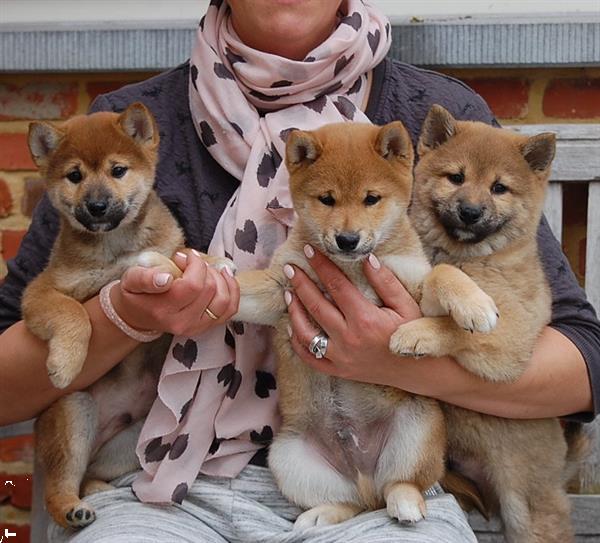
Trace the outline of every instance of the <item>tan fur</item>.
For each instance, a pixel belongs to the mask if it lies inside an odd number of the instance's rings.
[[[142,104],[134,104],[121,114],[105,113],[76,117],[58,126],[47,123],[32,123],[30,130],[30,149],[48,184],[49,197],[60,214],[60,230],[46,268],[25,290],[22,305],[24,320],[29,329],[49,345],[48,370],[53,383],[59,387],[66,387],[79,372],[86,357],[91,330],[88,315],[81,303],[93,296],[107,283],[119,277],[131,265],[158,266],[178,276],[181,272],[169,259],[175,250],[183,246],[183,236],[174,218],[152,190],[158,146],[158,132],[152,116]],[[86,390],[68,395],[57,401],[38,418],[36,425],[36,450],[44,475],[45,495],[48,512],[60,526],[83,527],[94,520],[94,511],[78,496],[106,488],[96,473],[85,477],[90,463],[105,444],[145,417],[154,399],[158,377],[169,343],[169,336],[164,336],[155,342],[142,345],[106,375]],[[88,228],[76,217],[92,198],[106,198],[110,202],[106,219],[110,218],[110,206],[122,207],[125,213],[113,230]],[[135,468],[129,455],[128,462],[120,462],[117,456],[104,461],[103,473],[114,476]],[[126,166],[130,169],[119,180],[110,175],[115,164]],[[83,179],[76,184],[64,177],[76,167],[83,173]]]
[[[396,338],[406,351],[436,356],[451,355],[468,370],[487,380],[510,381],[519,377],[530,360],[537,337],[550,320],[551,301],[550,292],[538,254],[536,235],[554,148],[554,135],[544,134],[530,138],[478,123],[455,121],[442,107],[434,106],[425,123],[419,144],[420,160],[415,171],[415,184],[411,217],[432,263],[444,262],[458,266],[495,300],[500,316],[497,327],[487,335],[463,330],[447,317],[418,319],[402,327]],[[449,456],[454,467],[479,485],[487,506],[499,508],[505,527],[505,537],[512,542],[565,542],[572,539],[568,503],[564,490],[566,444],[558,420],[518,420],[502,419],[447,405],[444,409],[448,426]],[[464,205],[474,206],[483,213],[471,231],[457,220]],[[509,188],[507,192],[493,194],[492,188],[498,181]],[[450,176],[464,173],[461,184]]]
[[[274,342],[278,358],[278,385],[283,426],[270,448],[269,464],[283,493],[292,501],[308,510],[295,521],[298,527],[339,522],[365,509],[372,509],[387,504],[390,515],[402,521],[417,522],[426,512],[421,493],[442,476],[445,433],[439,408],[434,400],[410,395],[398,389],[333,378],[313,370],[295,356],[286,330],[288,322],[282,293],[291,286],[281,269],[288,262],[301,268],[316,282],[317,278],[302,252],[307,242],[329,256],[373,303],[381,303],[362,272],[363,259],[372,251],[396,273],[413,295],[426,298],[441,312],[438,292],[443,291],[457,313],[471,324],[484,314],[484,319],[473,326],[492,327],[496,312],[492,300],[458,269],[446,283],[436,270],[427,281],[430,267],[406,212],[411,192],[413,152],[410,138],[400,122],[381,127],[357,124],[329,125],[314,132],[293,132],[287,140],[286,157],[292,196],[298,219],[286,242],[275,252],[269,269],[238,274],[242,295],[237,319],[276,326]],[[355,249],[344,252],[339,244],[339,234],[352,234],[358,239]],[[323,290],[334,292],[336,284],[320,285]]]

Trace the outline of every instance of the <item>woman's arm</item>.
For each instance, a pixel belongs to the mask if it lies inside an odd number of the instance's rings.
[[[317,252],[309,261],[335,302],[329,302],[303,272],[296,268],[292,282],[295,292],[289,310],[293,332],[292,342],[296,351],[305,362],[320,371],[333,375],[365,382],[390,385],[415,393],[432,397],[467,408],[499,416],[515,418],[538,418],[593,411],[592,392],[585,361],[576,346],[560,332],[546,327],[538,342],[530,364],[520,379],[512,383],[492,383],[484,381],[464,369],[452,358],[401,358],[390,354],[388,348],[389,337],[398,325],[418,316],[418,308],[415,302],[409,299],[401,284],[386,267],[377,268],[365,262],[365,274],[387,307],[379,308],[368,302],[335,265]],[[307,317],[305,307],[331,339],[325,359],[317,360],[308,352],[307,346],[318,331]]]
[[[220,272],[208,267],[200,256],[188,252],[187,259],[177,258],[176,262],[184,271],[183,276],[173,281],[171,277],[165,286],[157,286],[155,279],[156,273],[153,269],[131,268],[126,271],[119,286],[112,289],[111,298],[117,313],[132,327],[143,330],[155,330],[184,335],[196,335],[217,324],[223,323],[236,312],[239,301],[239,288],[236,280],[224,270]],[[139,344],[127,336],[108,320],[100,307],[97,296],[84,303],[92,325],[92,333],[87,358],[81,373],[67,389],[60,390],[53,387],[48,377],[45,364],[47,353],[46,344],[30,333],[21,320],[15,323],[0,336],[0,426],[31,418],[37,415],[54,401],[67,393],[86,388],[107,372]],[[210,319],[204,310],[210,305],[211,310],[221,317],[217,320]]]

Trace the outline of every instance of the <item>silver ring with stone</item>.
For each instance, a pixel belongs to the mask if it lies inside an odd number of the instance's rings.
[[[321,359],[325,357],[328,345],[328,338],[325,334],[321,333],[315,336],[311,341],[308,348],[310,353],[314,355],[316,359]]]

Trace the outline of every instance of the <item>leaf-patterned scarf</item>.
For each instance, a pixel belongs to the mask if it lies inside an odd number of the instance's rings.
[[[368,73],[384,59],[390,46],[390,23],[376,8],[360,0],[347,0],[332,35],[300,62],[255,50],[242,43],[233,28],[227,3],[213,0],[200,24],[191,58],[189,97],[191,114],[200,139],[218,163],[241,182],[217,224],[208,253],[230,257],[240,270],[267,267],[273,251],[285,241],[294,216],[288,188],[288,174],[282,162],[287,134],[294,128],[312,130],[331,122],[353,121],[370,122],[360,109],[368,92]],[[273,357],[268,328],[234,322],[227,326],[219,326],[195,338],[175,337],[160,378],[157,397],[143,428],[137,450],[143,471],[133,485],[137,498],[147,502],[181,502],[198,473],[235,477],[258,450],[268,444],[279,424]]]

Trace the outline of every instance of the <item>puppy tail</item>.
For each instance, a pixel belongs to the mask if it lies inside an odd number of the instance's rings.
[[[490,509],[486,504],[484,499],[475,483],[470,479],[455,471],[448,470],[440,481],[442,487],[445,491],[454,495],[462,509],[468,512],[475,508],[479,511],[484,518],[489,521],[491,517],[491,513]]]
[[[582,483],[581,478],[581,470],[582,464],[591,451],[591,444],[590,437],[584,428],[583,424],[576,422],[563,422],[563,429],[564,435],[567,445],[567,449],[565,473],[565,481],[569,492],[577,492],[581,490]]]

